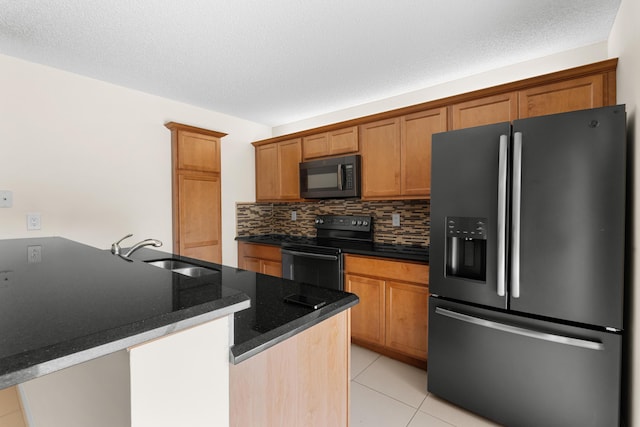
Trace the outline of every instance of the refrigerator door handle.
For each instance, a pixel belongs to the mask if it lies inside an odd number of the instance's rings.
[[[472,324],[509,333],[520,335],[532,338],[561,344],[575,346],[587,349],[596,350],[604,350],[604,344],[600,342],[570,337],[532,330],[516,326],[506,324],[472,316],[443,308],[437,307],[434,313]]]
[[[512,245],[511,260],[511,295],[515,298],[520,298],[520,244],[521,204],[522,184],[521,186],[522,163],[522,132],[514,132],[513,176],[512,213],[512,226],[511,241]]]
[[[503,297],[506,292],[506,222],[507,200],[507,177],[508,155],[508,135],[500,135],[499,152],[498,208],[497,223],[497,295]]]

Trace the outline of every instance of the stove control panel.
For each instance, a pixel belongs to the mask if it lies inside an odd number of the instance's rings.
[[[348,216],[326,215],[318,215],[315,220],[315,227],[319,229],[346,230],[355,231],[364,231],[368,232],[372,230],[372,216]]]

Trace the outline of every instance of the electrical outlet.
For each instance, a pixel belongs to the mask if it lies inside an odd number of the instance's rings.
[[[392,214],[392,226],[397,227],[401,226],[400,225],[400,214],[396,213]]]
[[[297,213],[294,209],[294,211],[291,211],[291,220],[293,221],[297,221]]]
[[[40,230],[41,228],[41,214],[39,213],[28,213],[27,216],[27,230]]]
[[[32,246],[28,246],[27,249],[27,262],[30,263],[38,263],[42,262],[42,247],[39,245],[34,245]]]

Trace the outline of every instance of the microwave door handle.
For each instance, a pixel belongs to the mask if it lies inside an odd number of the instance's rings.
[[[338,188],[339,190],[343,190],[343,166],[342,164],[338,164],[337,167],[337,174]]]

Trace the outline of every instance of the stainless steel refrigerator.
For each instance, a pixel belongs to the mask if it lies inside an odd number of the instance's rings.
[[[437,134],[433,136],[431,216],[428,389],[431,393],[507,426],[618,426],[620,422],[621,362],[622,358],[625,238],[626,116],[624,105],[537,117]]]

